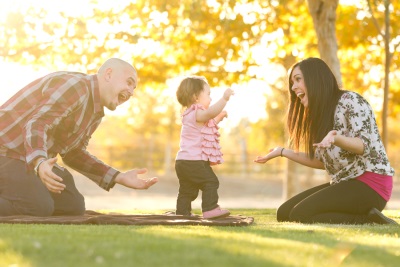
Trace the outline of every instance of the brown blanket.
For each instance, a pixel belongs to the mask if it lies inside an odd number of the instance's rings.
[[[224,218],[216,219],[204,219],[200,216],[184,216],[176,215],[170,212],[161,215],[151,214],[130,215],[118,214],[104,214],[88,210],[83,216],[60,216],[40,217],[20,215],[14,216],[0,216],[0,223],[21,224],[63,224],[67,225],[74,224],[84,225],[82,224],[107,225],[192,225],[227,226],[247,226],[253,223],[254,219],[255,218],[238,215],[229,216]]]

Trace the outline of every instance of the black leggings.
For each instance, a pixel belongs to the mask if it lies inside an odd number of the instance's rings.
[[[367,216],[370,209],[375,208],[382,211],[387,202],[376,192],[363,182],[353,179],[347,181],[343,181],[337,184],[331,185],[328,183],[320,185],[305,191],[293,197],[284,203],[278,208],[277,215],[278,222],[287,221],[292,222],[311,223],[353,224],[360,224],[371,223]]]
[[[218,207],[218,194],[219,182],[208,161],[198,160],[177,160],[175,164],[176,173],[179,180],[179,191],[177,199],[177,204],[176,215],[190,215],[191,211],[191,202],[196,199],[200,189],[202,192],[202,212],[209,211]]]

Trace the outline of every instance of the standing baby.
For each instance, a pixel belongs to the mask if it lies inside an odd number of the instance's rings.
[[[200,76],[192,76],[184,78],[178,88],[176,93],[178,101],[185,110],[182,114],[182,126],[180,140],[180,149],[177,153],[175,167],[176,173],[179,180],[179,190],[177,201],[176,214],[190,216],[191,214],[191,204],[197,197],[200,189],[202,192],[202,208],[203,218],[210,219],[225,217],[230,215],[229,210],[221,209],[218,203],[218,193],[219,181],[211,166],[222,163],[223,161],[219,140],[218,123],[227,117],[227,112],[223,110],[230,98],[235,92],[231,89],[226,89],[222,97],[214,104],[210,106],[211,101],[210,92],[210,87],[206,79]]]

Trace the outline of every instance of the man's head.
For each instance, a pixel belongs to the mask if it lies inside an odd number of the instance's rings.
[[[110,110],[115,110],[117,106],[127,101],[132,95],[134,90],[137,86],[137,81],[138,77],[136,69],[129,63],[123,60],[116,58],[111,58],[106,61],[99,69],[97,75],[99,83],[100,96],[101,100],[101,105],[108,108]]]

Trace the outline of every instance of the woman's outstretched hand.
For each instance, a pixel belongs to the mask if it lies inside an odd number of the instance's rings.
[[[283,148],[281,147],[278,147],[271,149],[267,155],[263,156],[257,156],[254,162],[259,163],[265,163],[274,158],[279,157],[281,156],[281,152]]]
[[[144,169],[135,169],[128,171],[127,172],[118,174],[114,181],[117,183],[133,189],[147,189],[159,181],[157,177],[155,177],[147,179],[141,179],[136,176],[139,174],[143,174],[147,172],[147,169],[143,168]]]
[[[337,134],[337,131],[335,130],[333,130],[329,132],[320,143],[317,143],[313,144],[314,147],[325,148],[331,147],[334,143],[335,139],[334,139]]]

